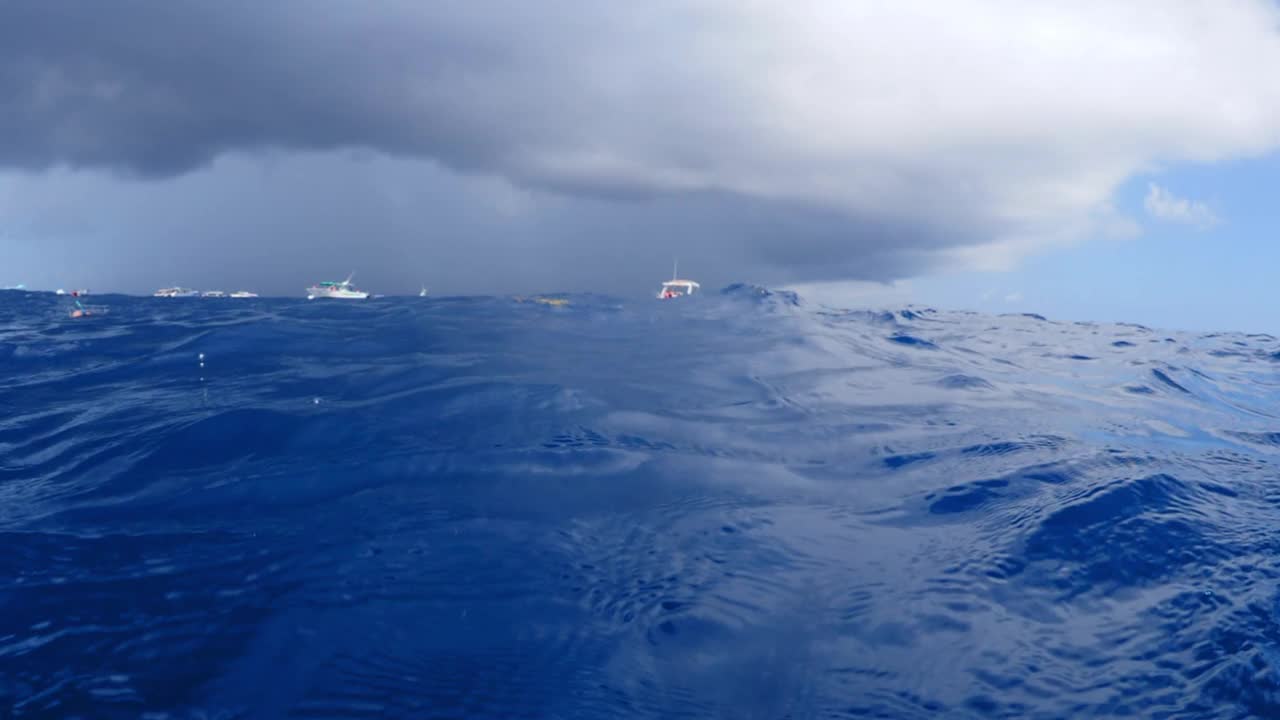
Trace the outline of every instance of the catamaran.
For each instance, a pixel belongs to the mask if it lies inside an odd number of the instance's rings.
[[[192,289],[177,287],[171,287],[169,288],[163,288],[157,291],[152,295],[155,297],[199,297],[200,293]]]
[[[694,294],[700,287],[698,282],[678,278],[678,261],[673,267],[673,278],[669,281],[663,282],[660,290],[657,296],[658,299],[673,299]]]
[[[320,298],[347,299],[365,299],[369,298],[369,293],[355,288],[351,283],[354,273],[352,273],[347,279],[341,282],[325,281],[307,288],[307,297],[309,301]]]

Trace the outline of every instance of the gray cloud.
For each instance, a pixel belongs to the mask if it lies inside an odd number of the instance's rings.
[[[1038,248],[1094,236],[1121,222],[1109,199],[1120,182],[1159,163],[1208,161],[1266,150],[1280,142],[1280,92],[1254,70],[1280,61],[1276,8],[1263,0],[1169,3],[1049,2],[1030,7],[985,0],[952,3],[815,1],[800,8],[750,1],[617,3],[392,1],[379,3],[127,1],[100,7],[56,0],[12,0],[0,5],[0,196],[0,238],[32,274],[53,273],[107,245],[141,259],[125,268],[96,262],[90,277],[140,290],[190,270],[193,257],[207,281],[228,284],[244,276],[247,256],[264,287],[292,291],[280,268],[302,275],[359,263],[376,282],[413,287],[413,266],[430,268],[445,291],[490,291],[530,286],[601,289],[652,281],[653,268],[677,252],[710,280],[807,281],[902,278],[945,263],[998,264]]]
[[[34,178],[0,180],[0,212],[10,207],[8,231],[11,264],[40,269],[20,279],[31,286],[108,286],[143,291],[171,283],[256,289],[295,295],[312,280],[358,270],[358,279],[373,291],[414,291],[421,282],[442,293],[505,292],[587,289],[625,295],[652,292],[678,256],[682,269],[713,288],[745,278],[768,278],[771,282],[879,277],[916,271],[922,263],[903,247],[915,244],[924,255],[939,243],[936,235],[894,236],[905,227],[840,216],[830,210],[710,193],[672,196],[635,203],[596,197],[580,198],[528,190],[491,176],[463,177],[427,162],[383,154],[290,153],[269,159],[245,154],[222,156],[210,168],[166,180],[122,182],[110,175],[59,170]],[[864,248],[856,257],[846,252],[846,244]]]

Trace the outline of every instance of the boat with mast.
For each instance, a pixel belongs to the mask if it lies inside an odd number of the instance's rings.
[[[673,274],[672,279],[663,283],[656,298],[665,300],[677,298],[695,294],[700,288],[700,284],[692,280],[682,279],[678,278],[678,258],[673,264]]]

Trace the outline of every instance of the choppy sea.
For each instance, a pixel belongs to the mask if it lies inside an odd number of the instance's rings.
[[[1280,717],[1280,339],[1265,335],[1207,334],[923,309],[841,310],[749,286],[672,302],[566,294],[563,306],[522,298],[384,298],[366,302],[92,297],[106,313],[72,321],[65,297],[0,292],[0,718],[857,718]]]

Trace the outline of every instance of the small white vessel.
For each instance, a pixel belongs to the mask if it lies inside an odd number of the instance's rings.
[[[73,289],[69,294],[74,297],[83,297],[88,295],[89,291],[86,289]]]
[[[428,295],[428,291],[425,285],[421,288],[419,295],[419,297],[427,297]]]
[[[354,273],[352,273],[347,279],[341,282],[325,281],[307,288],[307,299],[312,300],[321,298],[344,299],[365,299],[369,298],[369,293],[355,288],[351,283]]]
[[[230,293],[229,298],[255,298],[259,297],[258,294],[252,292],[246,291],[237,291]]]
[[[678,278],[678,262],[673,268],[673,276],[671,280],[663,283],[657,297],[659,299],[673,299],[694,294],[701,288],[698,282]]]
[[[157,291],[152,295],[155,297],[199,297],[200,293],[193,289],[177,287],[171,287],[169,288],[163,288]]]
[[[67,293],[64,289],[60,288],[55,291],[55,295],[59,296],[63,296],[67,294]]]
[[[222,291],[218,290],[210,290],[212,291],[207,291],[202,294],[202,297],[209,298],[223,298],[227,297],[226,293]]]

